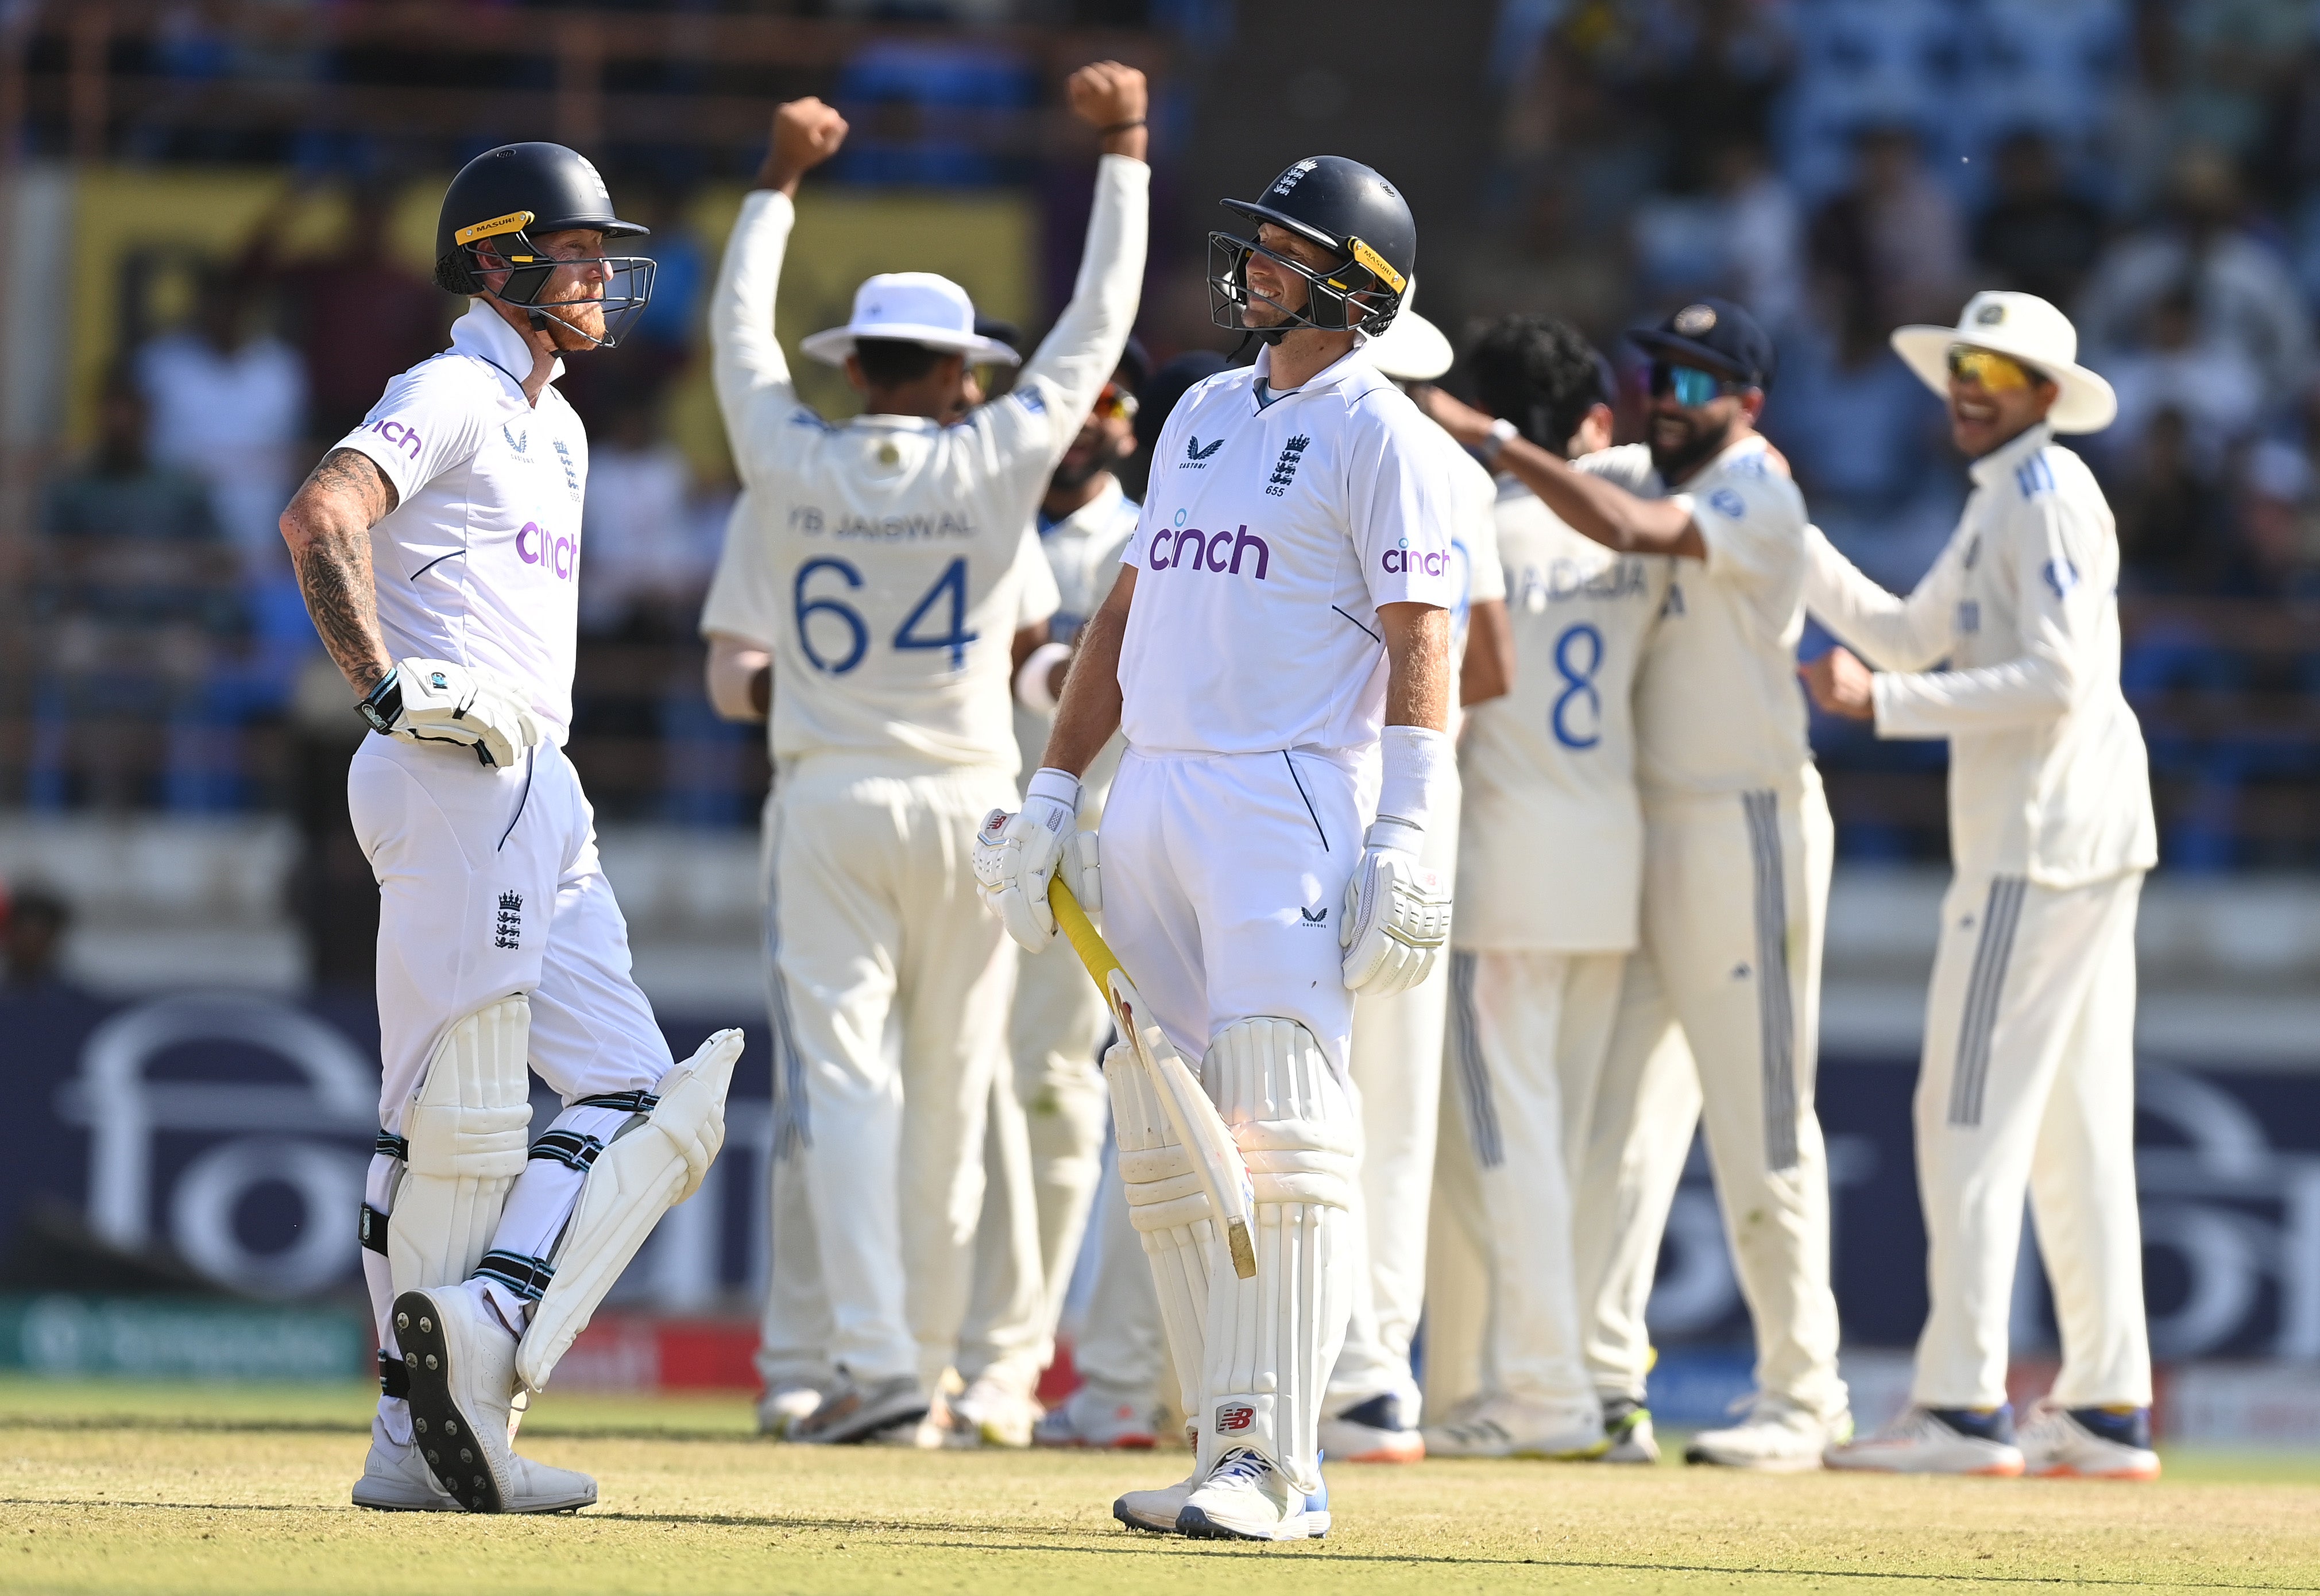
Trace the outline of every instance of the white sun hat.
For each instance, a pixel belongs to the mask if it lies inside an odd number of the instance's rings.
[[[865,280],[857,290],[848,324],[807,336],[800,344],[804,354],[830,365],[842,366],[859,338],[881,339],[913,343],[948,352],[963,353],[973,362],[1018,365],[1021,356],[1009,346],[974,332],[975,313],[966,291],[949,279],[930,272],[879,274]]]
[[[1450,342],[1436,325],[1417,314],[1411,307],[1417,287],[1414,277],[1405,293],[1400,310],[1385,332],[1364,345],[1365,354],[1377,370],[1391,379],[1408,382],[1432,381],[1449,370],[1455,357]]]
[[[1983,291],[1968,302],[1955,328],[1919,325],[1900,327],[1890,335],[1891,347],[1937,395],[1948,394],[1947,351],[1953,343],[2006,355],[2055,383],[2062,389],[2046,419],[2057,433],[2093,433],[2109,426],[2116,417],[2118,404],[2107,380],[2076,363],[2078,337],[2071,320],[2051,302],[2025,292]]]

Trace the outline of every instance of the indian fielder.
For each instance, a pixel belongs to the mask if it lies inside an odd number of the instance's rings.
[[[377,1323],[382,1393],[356,1504],[385,1510],[566,1511],[596,1501],[594,1480],[518,1456],[512,1448],[518,1392],[539,1389],[663,1213],[693,1193],[721,1143],[723,1103],[741,1033],[721,1032],[678,1066],[631,976],[625,924],[598,861],[591,809],[563,750],[570,722],[586,437],[555,385],[563,356],[612,345],[649,300],[652,262],[605,253],[607,242],[646,230],[618,219],[597,170],[570,149],[529,142],[485,151],[453,179],[439,215],[437,282],[474,302],[454,327],[451,347],[395,379],[359,428],[326,455],[281,518],[311,615],[373,731],[349,765],[349,815],[380,885],[381,1135],[365,1184],[362,1260]],[[558,1092],[564,1110],[527,1151],[530,1066]]]
[[[2111,513],[2091,473],[2054,435],[2101,430],[2116,413],[2110,386],[2076,362],[2076,329],[2054,306],[2025,293],[1976,294],[1953,327],[1904,327],[1891,335],[1896,352],[1947,402],[1953,440],[1971,460],[1974,489],[1951,541],[1907,600],[1887,594],[1816,535],[1805,594],[1816,616],[1879,668],[1873,673],[1841,647],[1807,667],[1806,681],[1824,709],[1872,722],[1880,737],[1947,737],[1953,880],[1944,899],[1913,1116],[1932,1304],[1917,1351],[1912,1405],[1887,1431],[1828,1453],[1831,1467],[1906,1472],[2156,1478],[2147,1414],[2152,1396],[2133,1144],[2134,927],[2140,885],[2157,858],[2144,743],[2119,685],[2118,549]],[[2008,1317],[2026,1189],[2060,1321],[2063,1363],[2052,1390],[2016,1436],[2007,1396]]]
[[[1392,993],[1424,979],[1447,932],[1447,886],[1418,861],[1449,778],[1447,612],[1455,601],[1447,478],[1424,419],[1360,351],[1391,322],[1415,264],[1415,224],[1401,194],[1372,169],[1337,157],[1296,161],[1254,202],[1228,201],[1256,235],[1211,234],[1212,313],[1265,344],[1254,367],[1221,374],[1190,392],[1161,434],[1142,516],[1116,583],[1084,632],[1046,753],[1020,814],[986,819],[976,870],[1011,936],[1038,949],[1056,935],[1047,883],[1061,870],[1084,903],[1098,900],[1097,852],[1074,836],[1081,773],[1117,728],[1128,744],[1103,817],[1101,893],[1111,942],[1176,1050],[1200,1059],[1202,1086],[1249,1163],[1255,1219],[1254,1277],[1237,1274],[1193,1164],[1133,1051],[1117,1045],[1106,1058],[1127,1197],[1148,1257],[1198,1448],[1192,1474],[1175,1486],[1123,1495],[1114,1513],[1134,1528],[1275,1541],[1327,1532],[1316,1429],[1351,1303],[1358,1126],[1345,1087],[1354,992]]]
[[[978,906],[970,858],[977,820],[1016,793],[1010,678],[1046,638],[1057,592],[1029,523],[1052,473],[1118,365],[1136,310],[1144,262],[1146,192],[1142,74],[1107,61],[1081,69],[1069,83],[1073,110],[1102,134],[1093,211],[1075,295],[1008,395],[982,405],[969,362],[1011,362],[1013,351],[977,334],[965,290],[931,273],[884,274],[860,285],[849,323],[805,338],[805,353],[845,368],[867,413],[833,425],[800,402],[773,329],[775,295],[802,176],[837,152],[847,130],[836,110],[810,98],[777,109],[767,158],[735,225],[711,302],[716,386],[750,512],[733,525],[704,612],[712,696],[728,715],[766,711],[776,775],[770,807],[768,933],[787,1133],[776,1147],[776,1202],[788,1159],[802,1160],[836,1384],[770,1417],[793,1441],[856,1442],[929,1416],[965,1315],[982,1196],[986,1106],[1004,1065],[1014,952]]]
[[[1620,553],[1674,555],[1678,563],[1636,681],[1637,772],[1645,826],[1639,952],[1628,959],[1600,1094],[1627,1103],[1670,1031],[1680,1029],[1696,1061],[1710,1154],[1732,1252],[1756,1330],[1758,1392],[1743,1422],[1697,1435],[1686,1454],[1694,1462],[1780,1471],[1818,1467],[1826,1446],[1851,1438],[1850,1404],[1835,1365],[1839,1327],[1829,1280],[1828,1190],[1824,1144],[1813,1103],[1821,943],[1833,837],[1793,671],[1802,622],[1807,521],[1800,494],[1754,426],[1773,372],[1771,338],[1743,307],[1706,298],[1629,338],[1652,358],[1650,444],[1606,450],[1572,464],[1444,395],[1432,401],[1453,432],[1483,448],[1572,529]],[[1616,1227],[1589,1213],[1618,1194],[1580,1191],[1581,1250]],[[1581,1263],[1581,1300],[1593,1301],[1596,1276]],[[1641,1400],[1643,1367],[1624,1394]]]
[[[1656,1455],[1648,1413],[1624,1394],[1599,1399],[1583,1356],[1574,1256],[1574,1191],[1628,954],[1636,945],[1645,826],[1636,787],[1635,680],[1670,592],[1671,559],[1619,552],[1581,536],[1511,474],[1497,484],[1496,510],[1517,663],[1509,695],[1472,714],[1461,750],[1465,806],[1452,961],[1455,1117],[1449,1204],[1483,1258],[1489,1300],[1476,1398],[1426,1431],[1430,1456],[1652,1458]],[[1480,404],[1532,445],[1570,460],[1609,446],[1612,423],[1610,368],[1573,329],[1551,318],[1509,317],[1484,331],[1468,361]]]
[[[1362,1128],[1360,1236],[1365,1249],[1344,1346],[1332,1375],[1319,1438],[1328,1457],[1349,1462],[1409,1462],[1425,1456],[1421,1392],[1412,1367],[1411,1348],[1425,1305],[1430,1202],[1435,1172],[1445,1030],[1451,998],[1449,970],[1437,967],[1424,982],[1402,993],[1365,998],[1355,1005],[1349,1069]],[[1427,429],[1449,480],[1455,513],[1450,530],[1458,598],[1451,611],[1450,659],[1459,667],[1451,699],[1449,734],[1457,740],[1462,709],[1504,693],[1513,668],[1491,474],[1437,427]],[[1370,364],[1403,388],[1442,376],[1455,358],[1446,337],[1413,310],[1414,281],[1390,329],[1363,350]],[[1454,763],[1436,822],[1427,827],[1421,864],[1454,880],[1460,853],[1459,788]]]

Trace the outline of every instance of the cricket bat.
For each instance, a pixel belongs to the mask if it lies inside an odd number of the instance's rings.
[[[1142,998],[1122,966],[1058,873],[1050,882],[1047,900],[1058,924],[1105,998],[1120,1032],[1147,1072],[1176,1137],[1189,1151],[1201,1183],[1221,1221],[1236,1276],[1247,1280],[1256,1274],[1251,1225],[1254,1208],[1253,1186],[1238,1147],[1195,1077],[1157,1024],[1148,1020]]]

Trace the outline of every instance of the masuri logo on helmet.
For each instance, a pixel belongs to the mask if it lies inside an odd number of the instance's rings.
[[[1400,190],[1372,168],[1345,158],[1321,155],[1294,162],[1267,187],[1261,201],[1222,200],[1222,205],[1261,224],[1272,223],[1341,257],[1335,266],[1318,271],[1260,244],[1255,239],[1220,230],[1210,233],[1211,320],[1219,326],[1252,334],[1270,345],[1292,329],[1356,329],[1373,337],[1382,334],[1397,316],[1415,270],[1416,230],[1412,212]],[[1253,254],[1306,281],[1309,295],[1302,311],[1292,311],[1252,289],[1246,268]],[[1286,318],[1275,327],[1251,328],[1245,316],[1253,298],[1271,305]]]
[[[488,296],[528,311],[534,329],[545,329],[551,310],[575,304],[598,304],[605,320],[601,338],[564,317],[554,318],[597,347],[614,347],[651,300],[656,262],[641,256],[605,256],[561,259],[545,256],[534,238],[575,230],[595,230],[608,239],[646,236],[648,229],[616,217],[603,180],[593,164],[575,151],[550,142],[525,142],[497,147],[468,161],[448,187],[439,216],[435,281],[449,293]],[[558,266],[597,264],[611,269],[603,295],[554,301],[541,298]],[[504,273],[505,282],[494,289],[487,277]]]

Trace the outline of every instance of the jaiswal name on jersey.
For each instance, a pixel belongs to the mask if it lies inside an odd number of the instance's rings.
[[[1382,718],[1386,667],[1379,607],[1405,600],[1453,609],[1464,588],[1451,546],[1455,512],[1447,471],[1423,430],[1434,426],[1356,350],[1299,389],[1260,403],[1258,384],[1270,366],[1268,349],[1254,368],[1224,372],[1189,391],[1160,433],[1140,523],[1121,560],[1140,571],[1120,660],[1124,734],[1137,751],[1237,753],[1292,749],[1363,751],[1376,742]]]

